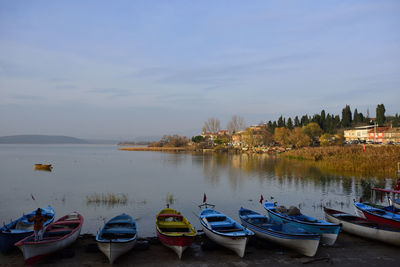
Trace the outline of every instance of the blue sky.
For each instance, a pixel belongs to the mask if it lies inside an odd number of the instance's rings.
[[[200,132],[203,124],[209,117],[218,117],[224,127],[233,115],[242,116],[248,125],[289,116],[318,113],[324,108],[326,112],[339,114],[346,104],[366,114],[367,108],[374,117],[377,104],[384,103],[388,115],[400,113],[400,1],[152,1],[0,1],[0,136],[19,134],[45,134],[66,135],[84,138],[127,139],[149,135],[178,134],[192,136]]]

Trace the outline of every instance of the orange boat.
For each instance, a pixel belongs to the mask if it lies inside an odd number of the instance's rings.
[[[51,171],[52,169],[52,165],[50,164],[34,164],[34,169],[36,170],[40,170]]]

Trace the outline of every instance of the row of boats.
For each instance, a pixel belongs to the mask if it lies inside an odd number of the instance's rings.
[[[266,201],[262,204],[267,213],[267,216],[243,207],[238,210],[239,222],[214,209],[214,205],[205,203],[199,206],[201,210],[198,216],[202,230],[208,238],[217,243],[232,250],[242,258],[245,253],[246,245],[250,237],[255,236],[294,250],[306,256],[315,256],[320,243],[333,246],[341,229],[349,233],[395,245],[400,245],[400,219],[399,210],[392,206],[381,207],[359,202],[354,202],[355,209],[358,216],[324,207],[326,221],[318,219],[302,214],[298,208],[292,206],[288,209],[275,203]],[[48,220],[43,224],[47,227],[42,241],[34,241],[33,226],[29,219],[33,216],[34,212],[29,213],[0,228],[0,252],[7,252],[15,245],[22,251],[27,264],[31,264],[36,262],[47,255],[70,245],[78,238],[84,221],[83,216],[76,212],[66,215],[55,221],[55,211],[49,206],[42,209],[42,214],[47,216]],[[121,214],[111,219],[101,228],[96,237],[96,241],[99,248],[107,257],[111,263],[134,247],[137,241],[137,225],[135,220],[127,214]],[[158,237],[162,244],[172,249],[181,258],[184,250],[192,244],[196,235],[195,229],[181,213],[168,207],[157,213],[155,224]]]

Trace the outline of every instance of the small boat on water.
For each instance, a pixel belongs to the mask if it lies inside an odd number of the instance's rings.
[[[34,164],[34,169],[37,170],[51,171],[52,169],[52,165],[50,164]]]
[[[207,236],[209,238],[215,242],[236,252],[240,257],[244,256],[246,245],[250,237],[254,235],[252,231],[244,227],[232,219],[221,213],[213,209],[206,208],[201,211],[199,216],[201,225],[203,230]]]
[[[135,220],[130,216],[126,214],[121,214],[109,220],[102,228],[96,237],[97,244],[100,250],[106,255],[110,262],[112,264],[118,257],[132,249],[136,243],[137,235],[137,226]]]
[[[79,236],[83,223],[83,216],[75,212],[62,217],[56,221],[48,225],[42,240],[40,241],[34,241],[34,235],[29,236],[24,239],[17,242],[14,246],[18,246],[23,253],[25,260],[26,265],[32,265],[39,261],[46,256],[54,252],[62,249],[72,244]]]
[[[320,234],[321,238],[320,242],[327,245],[333,245],[336,240],[341,228],[340,224],[335,224],[301,214],[298,208],[294,207],[287,209],[283,206],[280,206],[275,203],[269,202],[265,202],[264,207],[268,212],[268,217],[272,220],[282,224],[289,224],[294,226],[302,228],[308,232],[313,233]]]
[[[177,253],[179,259],[181,259],[183,251],[193,243],[196,233],[194,229],[187,219],[179,212],[171,208],[167,208],[160,211],[156,216],[156,225],[157,235],[162,244],[170,248]]]
[[[373,207],[364,203],[356,202],[354,202],[355,209],[357,216],[376,222],[394,226],[396,227],[400,227],[400,215],[395,213],[392,211],[390,211],[383,209]]]
[[[239,217],[243,225],[254,232],[256,236],[294,250],[306,256],[310,256],[311,257],[315,255],[320,241],[320,236],[321,235],[307,232],[303,229],[289,224],[283,224],[275,222],[263,215],[249,209],[241,208],[239,211]]]
[[[24,215],[13,221],[5,225],[0,228],[0,250],[3,254],[7,252],[13,248],[15,243],[19,241],[32,234],[33,234],[33,222],[29,222],[29,218],[34,217],[36,210]],[[54,209],[49,206],[47,207],[41,208],[42,214],[43,215],[50,218],[42,224],[45,226],[54,221],[55,213]]]
[[[331,209],[324,207],[325,216],[327,220],[333,223],[342,223],[342,228],[345,232],[367,238],[387,243],[398,246],[400,246],[400,227],[394,227],[390,225],[373,222],[364,218],[359,217],[339,211]]]

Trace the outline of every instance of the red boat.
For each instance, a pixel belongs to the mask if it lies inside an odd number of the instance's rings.
[[[184,216],[181,215],[178,211],[168,208],[162,210],[157,214],[156,219],[156,223],[157,235],[160,241],[166,246],[170,248],[175,251],[178,255],[179,259],[181,258],[183,251],[193,243],[196,233],[194,229]]]
[[[358,202],[354,202],[355,209],[356,213],[358,216],[369,220],[375,222],[389,225],[397,227],[400,227],[400,215],[383,209],[376,208],[366,204]]]

